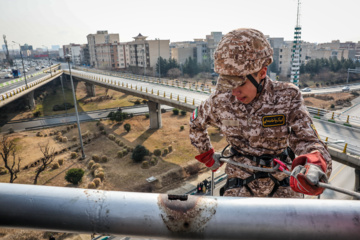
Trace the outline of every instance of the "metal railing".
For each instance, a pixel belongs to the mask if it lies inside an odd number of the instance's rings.
[[[336,239],[347,240],[358,239],[360,235],[360,201],[344,200],[296,199],[266,198],[211,197],[184,195],[172,195],[148,193],[119,192],[72,188],[0,183],[0,227],[11,228],[21,228],[82,233],[162,238],[179,239],[286,239]]]

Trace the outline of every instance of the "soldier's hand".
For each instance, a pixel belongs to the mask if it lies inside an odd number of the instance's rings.
[[[195,156],[195,157],[199,162],[203,163],[214,172],[220,167],[222,166],[223,162],[220,161],[221,155],[220,153],[215,153],[213,148],[208,151],[199,155]]]
[[[318,152],[313,152],[313,153],[302,155],[294,159],[292,166],[292,170],[290,180],[290,186],[294,191],[309,195],[318,195],[324,192],[324,188],[318,187],[317,185],[320,181],[325,183],[329,182],[325,173],[326,169],[326,163],[322,155]]]

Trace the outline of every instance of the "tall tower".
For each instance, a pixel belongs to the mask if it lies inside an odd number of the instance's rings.
[[[297,20],[294,32],[294,39],[292,48],[291,63],[291,78],[290,82],[296,85],[297,86],[299,85],[300,67],[301,47],[301,35],[300,16],[300,0],[298,0],[297,15]]]

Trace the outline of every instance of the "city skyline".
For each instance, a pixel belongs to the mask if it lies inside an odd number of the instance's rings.
[[[26,43],[36,48],[50,47],[54,45],[65,45],[70,43],[83,44],[87,43],[86,36],[100,30],[106,30],[110,33],[119,33],[121,42],[129,42],[140,33],[150,39],[168,39],[172,42],[185,41],[191,41],[196,38],[204,38],[212,32],[221,32],[225,34],[233,29],[241,27],[249,27],[258,29],[273,38],[281,37],[287,40],[292,40],[296,23],[297,0],[280,0],[268,1],[262,0],[246,1],[240,0],[236,1],[230,0],[223,1],[221,5],[216,1],[194,1],[184,0],[179,3],[169,5],[168,1],[162,0],[148,1],[144,0],[122,1],[104,0],[100,2],[93,0],[84,1],[56,0],[35,0],[29,1],[23,0],[9,1],[5,0],[0,2],[0,7],[3,11],[0,17],[0,35],[6,35],[9,46],[14,41],[22,45]],[[334,40],[360,42],[360,33],[356,29],[356,15],[360,2],[355,0],[331,1],[319,0],[315,1],[307,0],[301,0],[300,23],[302,30],[302,40],[307,42],[324,43]],[[14,49],[18,49],[18,45],[14,45]],[[4,44],[3,38],[0,45]]]

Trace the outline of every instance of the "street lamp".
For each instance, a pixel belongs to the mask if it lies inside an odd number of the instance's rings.
[[[50,68],[50,73],[52,78],[52,73],[51,69],[50,58],[48,47],[47,47],[43,45],[41,46],[46,47],[48,55],[49,64]]]
[[[24,64],[23,57],[20,44],[14,41],[11,42],[18,44],[20,49],[20,54],[22,62],[24,77],[26,85],[26,89],[28,89],[28,87],[27,82],[25,69]]]
[[[143,51],[143,58],[144,72],[144,77],[145,79],[146,71],[146,56],[145,47],[145,43],[144,45],[144,49],[141,50],[142,53]]]
[[[68,63],[69,69],[70,78],[72,90],[73,98],[75,109],[77,123],[79,136],[81,146],[82,154],[82,159],[85,159],[85,156],[83,144],[81,133],[80,123],[78,113],[77,107],[77,103],[74,88],[73,81],[71,71],[70,63],[71,59],[71,55],[70,54],[66,54],[68,55],[65,55],[65,59]]]

